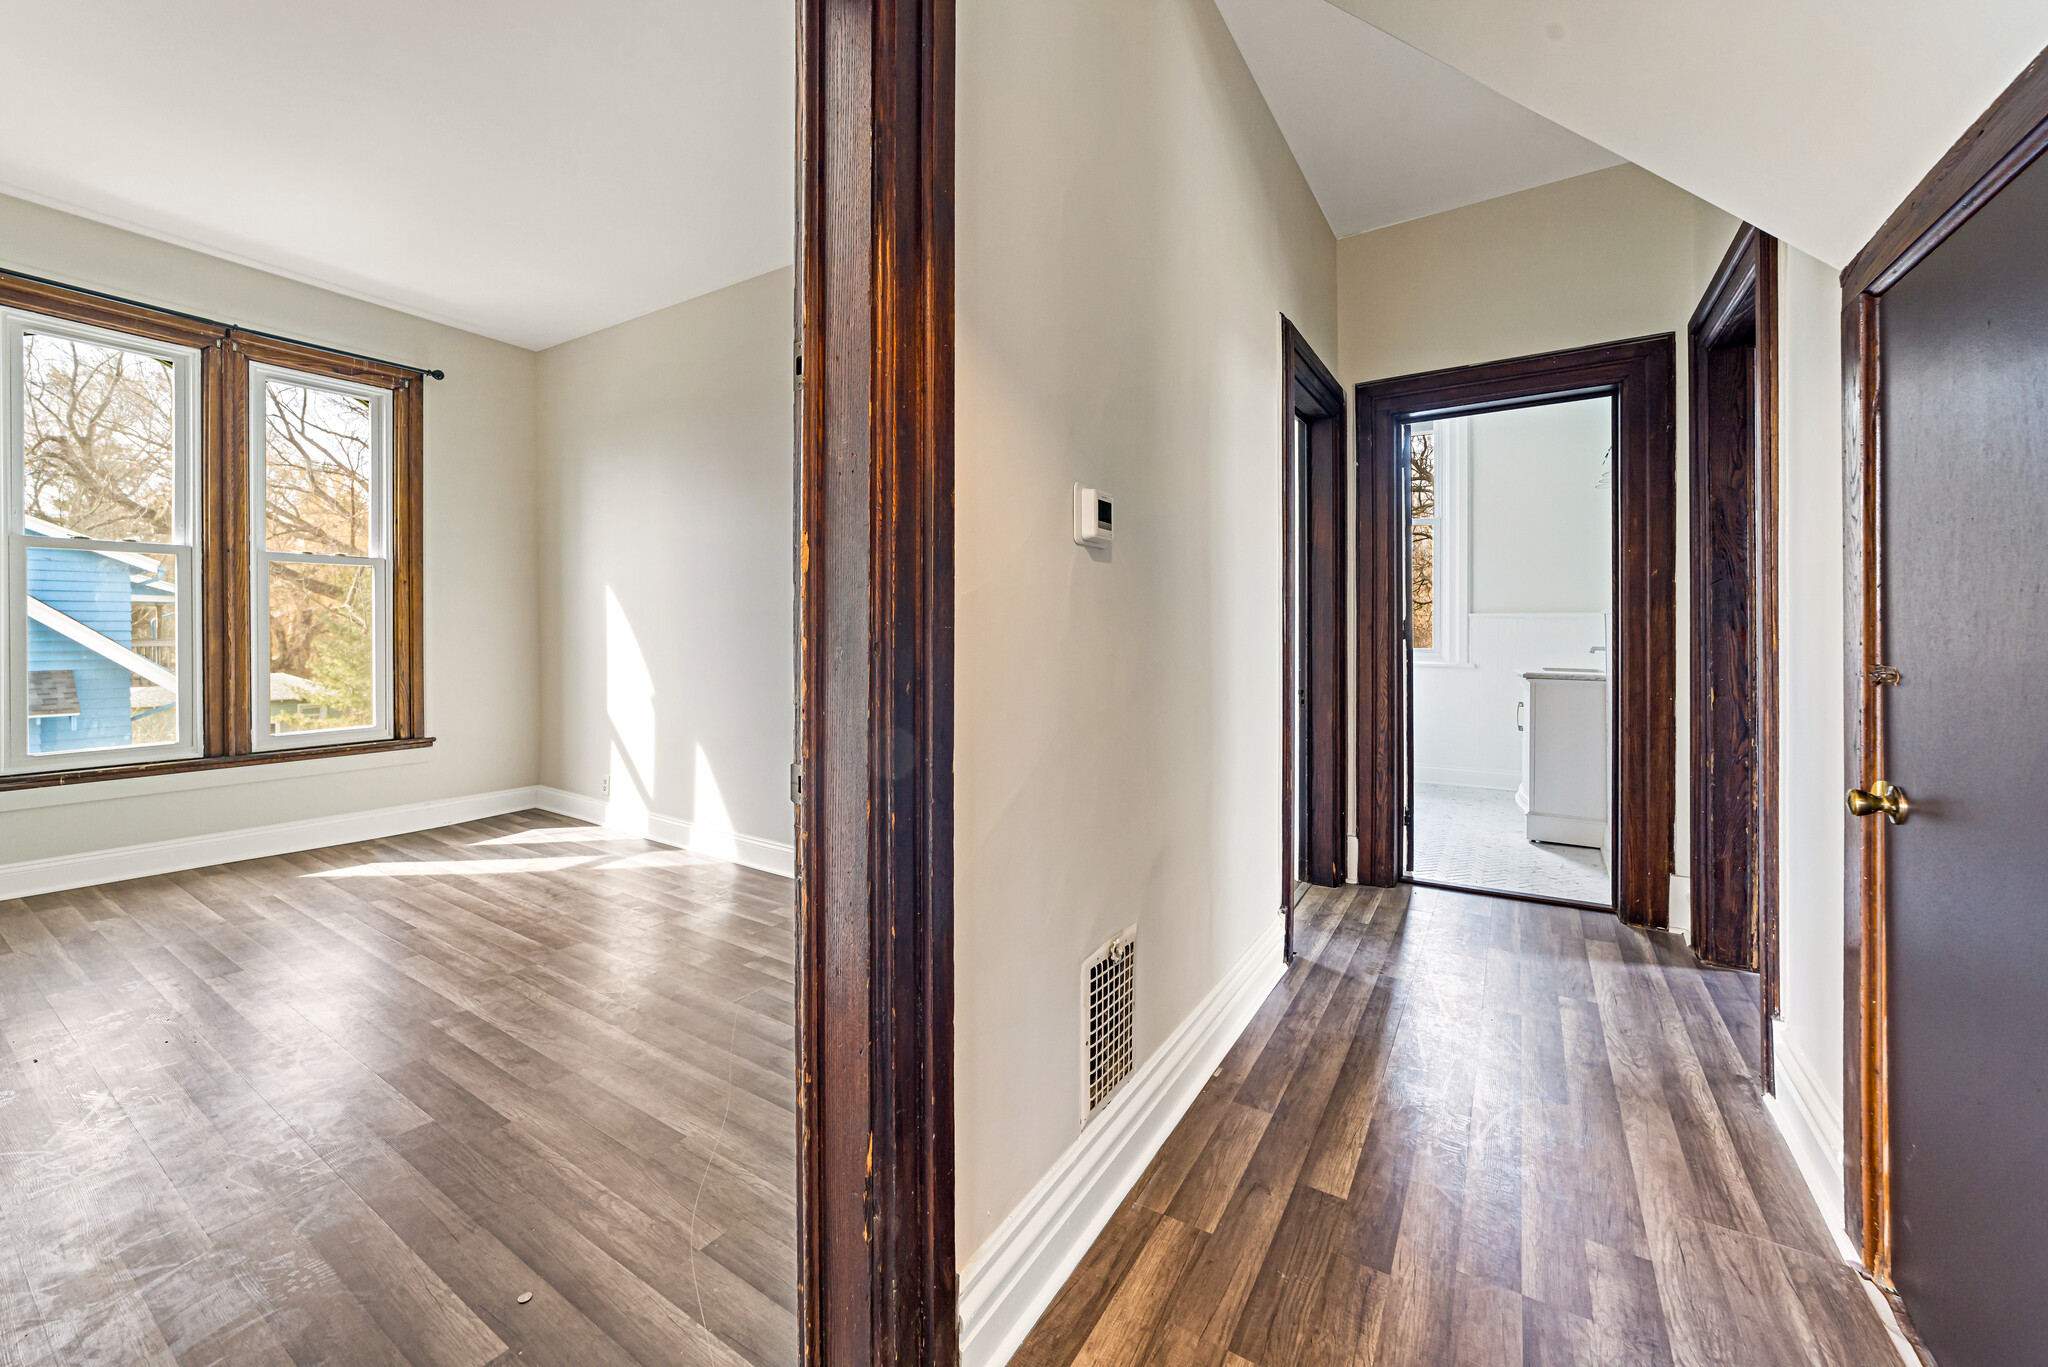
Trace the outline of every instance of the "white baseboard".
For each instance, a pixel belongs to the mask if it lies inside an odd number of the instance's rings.
[[[983,1244],[960,1275],[960,1359],[963,1367],[1004,1367],[1285,971],[1282,922],[1275,916],[1269,928],[1129,1080]]]
[[[1416,769],[1416,782],[1422,783],[1474,787],[1487,789],[1513,791],[1519,786],[1521,776],[1518,771],[1502,771],[1444,766],[1428,766],[1417,764]]]
[[[535,805],[542,809],[787,878],[794,878],[794,844],[701,828],[686,820],[651,812],[635,804],[626,804],[543,785],[536,790]]]
[[[1790,1148],[1827,1227],[1834,1233],[1845,1259],[1859,1261],[1859,1253],[1849,1244],[1844,1228],[1846,1209],[1842,1167],[1845,1144],[1844,1120],[1839,1107],[1831,1100],[1809,1061],[1791,1044],[1774,1019],[1771,1023],[1776,1095],[1765,1096],[1766,1108]]]
[[[150,843],[0,865],[0,901],[392,836],[538,808],[787,877],[794,874],[794,846],[745,836],[723,836],[693,830],[691,823],[654,814],[622,812],[617,805],[548,787],[521,787]]]
[[[522,787],[191,837],[0,865],[0,900],[23,897],[404,834],[528,809],[537,805],[535,788]]]
[[[1669,929],[1679,933],[1687,944],[1692,943],[1692,899],[1691,880],[1689,876],[1675,874],[1670,877],[1667,913]]]

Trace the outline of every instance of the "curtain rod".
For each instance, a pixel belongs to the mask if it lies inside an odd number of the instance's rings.
[[[245,335],[303,346],[317,346],[297,339],[221,321],[213,318],[18,271],[0,269],[0,275],[132,307],[145,309]],[[398,369],[410,370],[436,380],[445,380],[445,371],[429,369],[332,347],[318,346],[318,349],[349,358]]]

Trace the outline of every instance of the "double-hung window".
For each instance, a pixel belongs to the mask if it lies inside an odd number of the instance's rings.
[[[390,392],[263,365],[249,366],[252,583],[251,587],[256,746],[267,749],[388,735],[391,704],[389,453],[392,414]]]
[[[6,362],[6,463],[5,653],[6,769],[37,773],[89,764],[190,758],[200,753],[199,660],[190,643],[201,628],[197,599],[199,350],[13,309],[0,308],[0,342]]]
[[[0,537],[0,789],[425,744],[421,575],[421,372],[0,273]]]

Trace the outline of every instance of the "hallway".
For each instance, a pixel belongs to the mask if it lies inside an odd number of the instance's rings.
[[[1755,1090],[1756,1014],[1753,978],[1699,969],[1675,937],[1638,934],[1606,915],[1405,886],[1316,890],[1301,909],[1295,962],[1013,1359],[1014,1367],[1167,1363],[1217,1367],[1697,1365],[1874,1367],[1901,1357],[1855,1269],[1842,1261]]]

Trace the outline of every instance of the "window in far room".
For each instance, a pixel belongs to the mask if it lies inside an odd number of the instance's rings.
[[[391,411],[389,392],[260,365],[250,366],[252,549],[252,637],[259,650],[254,682],[256,744],[261,748],[324,743],[381,733],[390,716],[390,529],[389,458]]]
[[[198,350],[18,311],[0,309],[0,344],[5,348],[7,544],[0,580],[5,586],[6,768],[30,771],[190,757],[199,753],[199,710],[189,637],[197,616]]]
[[[23,788],[162,771],[431,744],[424,730],[422,542],[422,392],[424,372],[0,272],[0,788]]]
[[[1410,549],[1410,606],[1413,653],[1417,664],[1460,664],[1465,663],[1467,599],[1464,568],[1468,562],[1469,504],[1466,492],[1469,418],[1411,424],[1406,431],[1409,478]]]

